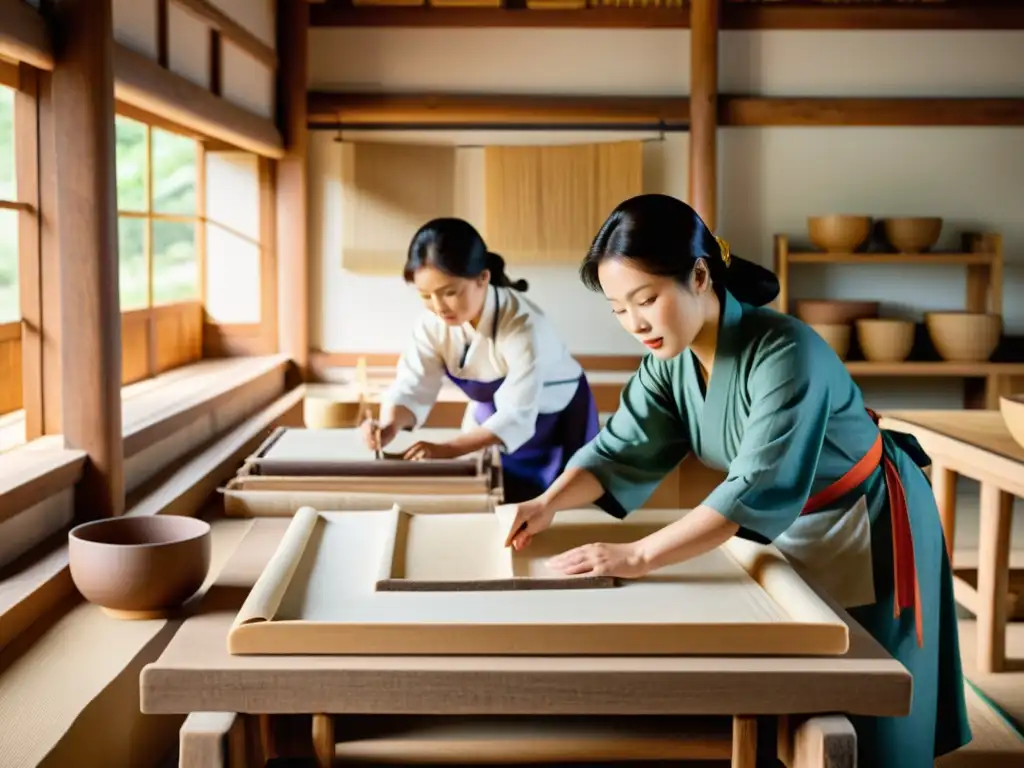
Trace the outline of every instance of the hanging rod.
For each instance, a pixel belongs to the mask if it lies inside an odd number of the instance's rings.
[[[423,123],[401,122],[363,122],[352,124],[337,122],[332,123],[312,122],[307,125],[309,130],[338,131],[346,132],[391,130],[396,131],[526,131],[568,131],[577,132],[596,131],[678,133],[690,131],[689,123],[676,122],[670,123],[513,123],[488,122],[484,123],[457,122],[447,123],[429,122]]]

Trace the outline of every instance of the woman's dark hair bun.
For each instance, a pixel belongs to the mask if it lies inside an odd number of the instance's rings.
[[[505,272],[505,261],[501,256],[488,250],[487,255],[487,267],[491,272],[490,282],[503,287],[508,287],[521,292],[526,292],[528,289],[528,282],[524,279],[511,280]]]
[[[600,263],[609,258],[622,258],[635,263],[646,273],[673,278],[686,285],[698,259],[705,259],[714,286],[727,288],[738,301],[756,306],[768,305],[777,297],[780,289],[778,278],[768,269],[723,250],[718,240],[694,210],[684,202],[671,196],[651,193],[635,196],[619,204],[602,225],[580,267],[580,278],[590,290],[601,291],[598,269]]]
[[[425,266],[433,266],[446,273],[457,277],[468,278],[478,277],[485,269],[490,271],[490,283],[526,292],[529,283],[522,279],[513,281],[506,275],[504,258],[488,250],[479,232],[468,222],[463,219],[448,217],[430,220],[418,230],[410,243],[403,275],[407,282],[413,282],[416,271]]]

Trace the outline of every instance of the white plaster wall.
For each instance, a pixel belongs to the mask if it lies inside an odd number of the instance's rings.
[[[719,130],[719,230],[742,255],[771,265],[773,234],[805,235],[808,214],[851,210],[876,215],[941,215],[947,219],[943,245],[955,242],[964,227],[1003,233],[1007,263],[1004,307],[1009,332],[1024,332],[1024,128],[771,128]],[[436,92],[686,95],[689,77],[689,33],[684,30],[369,29],[315,29],[311,31],[310,87],[316,89]],[[1021,96],[1024,92],[1024,32],[798,32],[723,32],[720,49],[722,93],[842,96]],[[334,133],[311,133],[310,239],[313,274],[312,343],[328,350],[400,351],[418,302],[400,280],[347,275],[339,269],[339,230]],[[885,269],[801,267],[792,280],[795,296],[881,297],[887,312],[918,316],[927,309],[962,306],[965,290],[962,268],[896,267]],[[531,283],[531,292],[578,354],[639,352],[596,298],[584,291],[572,267],[520,270]],[[864,390],[878,407],[913,405],[957,406],[962,402],[960,380],[863,380]],[[686,198],[688,144],[686,134],[648,145],[644,164],[649,186]],[[498,135],[376,134],[376,139],[445,141],[463,145],[508,140]],[[551,140],[524,132],[517,141]]]
[[[115,40],[138,53],[153,59],[157,59],[157,10],[155,0],[113,0],[112,6],[114,33]]]
[[[262,117],[272,118],[274,110],[274,71],[228,40],[223,38],[222,53],[221,94],[224,99]],[[209,26],[191,13],[179,7],[171,0],[168,9],[168,53],[170,70],[204,87],[209,87],[210,55]],[[157,13],[155,0],[113,0],[114,36],[118,42],[152,59],[157,59]],[[230,18],[272,48],[276,48],[275,0],[213,0],[214,4]]]

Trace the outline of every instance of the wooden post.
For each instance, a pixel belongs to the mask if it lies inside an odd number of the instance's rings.
[[[692,0],[690,7],[691,53],[690,114],[690,154],[689,195],[691,205],[713,232],[716,226],[717,188],[716,180],[717,162],[716,150],[718,86],[718,39],[720,0]]]
[[[62,430],[68,446],[86,451],[89,459],[76,490],[76,513],[82,520],[122,514],[125,500],[123,465],[121,395],[121,353],[115,153],[112,11],[111,0],[56,0],[53,4],[54,59],[52,89],[57,182],[58,228],[60,242],[62,414]]]
[[[276,100],[279,127],[284,137],[286,156],[277,162],[276,215],[278,287],[278,346],[280,352],[289,356],[294,363],[302,380],[307,379],[309,355],[307,211],[306,161],[307,149],[308,4],[304,2],[279,2],[278,7],[278,51],[279,63]]]

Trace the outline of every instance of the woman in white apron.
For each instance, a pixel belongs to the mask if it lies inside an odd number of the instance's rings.
[[[520,549],[549,524],[556,511],[593,503],[619,518],[642,505],[664,477],[690,452],[728,475],[696,509],[648,537],[628,544],[594,543],[556,556],[549,564],[567,574],[598,573],[633,578],[707,552],[735,535],[774,545],[800,564],[913,675],[912,713],[902,718],[852,718],[858,731],[860,764],[877,768],[932,768],[935,758],[967,743],[971,737],[966,712],[950,566],[932,490],[922,468],[929,460],[911,436],[879,429],[842,361],[815,331],[795,318],[766,308],[779,292],[774,274],[734,256],[686,203],[663,195],[643,195],[623,202],[602,226],[581,269],[585,285],[604,294],[623,327],[651,350],[625,388],[620,406],[599,435],[573,458],[564,474],[540,497],[520,505],[507,542]]]
[[[509,280],[502,257],[488,251],[479,233],[465,220],[444,217],[427,223],[415,235],[410,246],[403,277],[416,287],[426,308],[413,327],[411,341],[399,360],[395,382],[382,397],[380,422],[363,424],[368,445],[378,447],[375,435],[379,429],[381,449],[401,430],[423,425],[446,379],[462,390],[470,400],[460,437],[442,444],[416,442],[404,455],[409,459],[454,458],[494,444],[501,447],[505,502],[516,502],[532,498],[547,489],[575,452],[598,433],[597,408],[584,373],[543,313],[525,298],[526,282]]]

